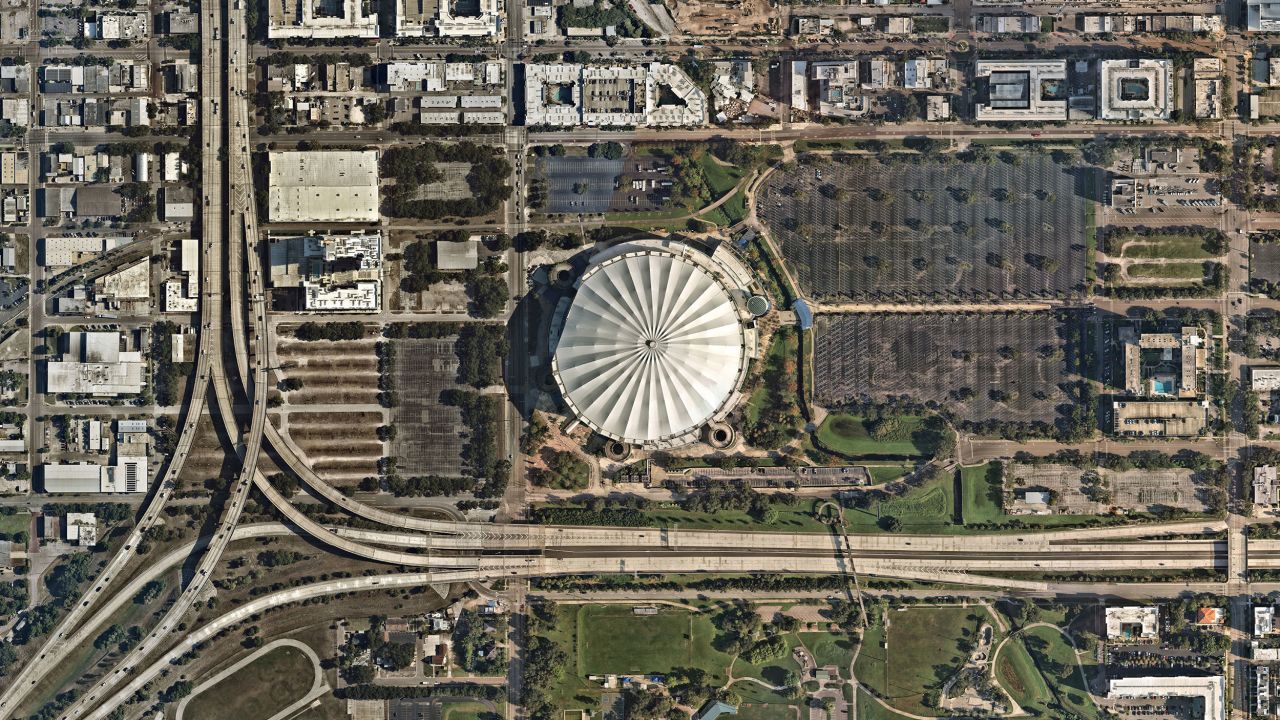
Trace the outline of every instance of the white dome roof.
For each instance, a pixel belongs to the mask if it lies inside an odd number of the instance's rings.
[[[605,436],[635,444],[656,445],[693,433],[716,415],[733,396],[745,359],[744,327],[725,285],[690,256],[662,247],[644,247],[637,251],[614,255],[589,268],[582,277],[553,357],[553,371],[564,399],[582,422]]]

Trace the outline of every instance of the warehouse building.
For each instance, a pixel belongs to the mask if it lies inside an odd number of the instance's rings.
[[[272,222],[375,222],[379,219],[378,196],[377,151],[276,151],[269,154],[268,218]]]

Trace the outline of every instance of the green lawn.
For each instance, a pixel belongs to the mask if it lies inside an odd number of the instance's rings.
[[[1140,278],[1183,281],[1202,281],[1205,276],[1203,265],[1198,262],[1183,262],[1168,264],[1144,263],[1132,263],[1127,268],[1127,275],[1132,278]]]
[[[780,504],[774,506],[779,512],[779,521],[773,524],[764,524],[745,512],[724,510],[711,514],[685,511],[677,508],[648,510],[644,513],[655,527],[669,527],[676,526],[687,529],[773,531],[800,532],[830,532],[830,528],[812,517],[809,504],[798,504],[789,508]]]
[[[632,607],[623,605],[583,605],[578,607],[577,619],[579,643],[578,668],[579,675],[600,674],[629,674],[668,673],[672,668],[689,666],[692,661],[692,614],[687,611],[662,606],[658,615],[642,616],[634,614]]]
[[[1140,259],[1208,259],[1213,256],[1204,249],[1204,242],[1200,237],[1181,233],[1170,233],[1143,236],[1131,235],[1121,235],[1112,239],[1113,247],[1121,248],[1120,257]]]
[[[702,170],[713,199],[717,199],[734,188],[743,177],[742,169],[718,162],[710,152],[705,152],[700,155],[698,162],[699,166]]]
[[[1052,699],[1052,694],[1044,678],[1040,673],[1020,637],[1015,636],[1005,643],[996,660],[996,677],[1000,684],[1021,707],[1031,713],[1045,716],[1049,714],[1047,705]]]
[[[0,533],[11,534],[29,531],[31,514],[27,511],[21,510],[11,515],[0,515]]]
[[[311,687],[314,674],[312,663],[300,650],[292,647],[282,647],[269,652],[212,687],[193,697],[183,716],[188,720],[218,720],[231,717],[242,718],[269,718],[303,697]]]
[[[857,714],[857,720],[910,720],[907,716],[888,710],[881,705],[869,694],[860,687],[858,691]]]
[[[848,636],[842,633],[812,632],[801,632],[798,636],[811,653],[817,666],[821,667],[829,665],[834,665],[840,668],[842,677],[847,679],[849,667],[852,661],[857,646]]]
[[[1037,667],[1053,693],[1057,694],[1061,703],[1079,717],[1091,720],[1099,717],[1098,709],[1091,699],[1081,676],[1074,650],[1060,632],[1053,628],[1038,627],[1023,633],[1024,640]]]
[[[677,667],[702,669],[706,674],[706,682],[713,687],[721,687],[729,680],[728,670],[732,664],[734,677],[754,677],[776,685],[787,670],[799,671],[789,650],[800,642],[795,633],[784,635],[789,651],[782,657],[754,665],[717,650],[719,603],[694,601],[703,610],[698,612],[663,606],[657,616],[636,616],[629,605],[559,605],[555,630],[539,632],[556,642],[568,655],[563,674],[550,690],[551,699],[559,709],[577,709],[596,706],[603,691],[602,685],[585,680],[588,674],[667,672]],[[732,687],[743,698],[746,717],[761,720],[786,718],[795,702],[751,682],[737,682]],[[480,720],[469,717],[443,717],[447,720]]]
[[[796,358],[798,354],[798,341],[795,333],[789,332],[778,332],[773,334],[763,363],[765,367],[784,362],[787,358]],[[755,390],[749,396],[744,412],[749,425],[755,423],[759,417],[761,409],[765,406],[769,389],[762,384]]]
[[[748,210],[746,206],[746,198],[745,189],[739,189],[719,208],[725,214],[729,225],[735,224],[746,218],[748,214]]]
[[[873,504],[866,508],[850,508],[845,510],[844,516],[847,529],[852,533],[870,533],[883,531],[879,524],[880,517],[895,516],[901,523],[901,532],[916,533],[942,533],[963,532],[964,528],[954,523],[953,481],[949,475],[944,474],[942,478],[909,491],[903,495]]]
[[[1086,249],[1086,279],[1091,284],[1096,281],[1096,249],[1097,245],[1096,238],[1097,231],[1096,226],[1096,203],[1091,201],[1086,202],[1085,225]]]
[[[870,455],[886,455],[916,457],[925,454],[914,436],[921,430],[925,418],[918,416],[898,416],[900,428],[884,440],[872,439],[866,418],[846,413],[831,413],[816,430],[817,441],[828,450],[851,457]]]
[[[443,720],[483,720],[491,715],[484,704],[473,701],[461,701],[459,702],[449,702],[444,705],[443,714]]]
[[[931,689],[939,688],[949,674],[961,666],[968,656],[957,647],[961,640],[976,633],[983,621],[993,622],[982,607],[909,607],[902,611],[885,613],[889,624],[887,648],[881,646],[882,629],[877,625],[869,628],[855,666],[859,680],[874,690],[892,706],[902,711],[920,714],[935,714],[923,702],[925,694]]]
[[[791,708],[782,705],[774,704],[744,703],[738,707],[737,720],[792,720]]]
[[[798,645],[798,639],[796,633],[789,633],[782,636],[787,645],[787,652],[782,657],[762,662],[758,665],[749,663],[740,657],[735,660],[732,667],[733,677],[753,677],[773,685],[782,685],[784,674],[788,669],[799,675],[801,669],[792,656],[792,649]],[[775,704],[787,704],[793,701],[757,684],[749,683],[735,683],[734,689],[745,697],[748,693],[755,701]]]

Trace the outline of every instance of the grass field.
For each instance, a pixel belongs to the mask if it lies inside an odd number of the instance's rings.
[[[699,166],[702,170],[713,199],[720,197],[734,188],[743,177],[742,169],[718,162],[710,152],[704,152],[699,156],[698,161]]]
[[[791,720],[793,713],[790,707],[773,704],[744,703],[739,706],[737,716],[738,720]]]
[[[799,671],[790,654],[755,666],[715,649],[719,632],[716,624],[721,611],[716,603],[695,602],[705,607],[700,613],[666,606],[655,616],[636,616],[629,605],[559,605],[556,629],[542,632],[568,653],[563,675],[550,690],[551,701],[561,710],[595,709],[604,690],[600,684],[586,680],[588,674],[623,673],[665,673],[675,668],[695,668],[704,671],[708,685],[719,687],[728,682],[728,670],[732,664],[734,677],[755,677],[775,684],[787,670]],[[794,702],[750,681],[734,683],[733,689],[742,696],[747,717],[771,720],[795,717]],[[798,635],[791,633],[784,636],[790,648],[799,643]],[[482,720],[469,717],[446,717],[441,720]]]
[[[924,696],[930,689],[939,688],[950,672],[961,666],[967,656],[957,648],[960,640],[975,633],[983,621],[991,622],[982,608],[939,607],[910,607],[903,611],[886,613],[889,624],[887,649],[881,645],[883,626],[872,626],[868,630],[856,663],[856,672],[860,681],[873,689],[891,705],[902,711],[919,714],[933,714],[932,710],[923,704]]]
[[[687,529],[736,530],[803,532],[830,532],[830,528],[812,517],[808,505],[800,505],[790,508],[780,505],[774,505],[779,512],[779,520],[773,524],[763,524],[745,512],[724,510],[711,514],[691,512],[676,508],[647,510],[645,514],[654,526],[665,527],[676,526]]]
[[[19,511],[11,515],[0,515],[0,532],[11,535],[18,532],[25,532],[29,531],[31,514],[27,511]]]
[[[693,648],[691,644],[692,616],[689,612],[672,608],[662,608],[657,616],[636,616],[629,605],[583,605],[578,608],[577,618],[579,642],[578,671],[582,674],[664,673],[675,667],[687,667],[692,663]]]
[[[887,709],[881,705],[869,694],[864,690],[858,689],[857,720],[909,720],[908,716],[902,715]]]
[[[853,508],[844,510],[846,525],[850,532],[880,532],[879,519],[884,516],[892,516],[899,519],[905,532],[955,532],[964,530],[954,523],[954,511],[953,482],[950,475],[944,474],[940,479],[913,489],[902,495],[863,509]]]
[[[217,720],[230,717],[243,718],[269,718],[304,696],[311,686],[314,673],[311,661],[300,651],[292,647],[283,647],[269,652],[212,687],[193,697],[184,714],[185,720]]]
[[[798,354],[798,341],[795,334],[778,332],[773,334],[763,364],[767,366],[783,362],[788,358],[795,358]],[[756,422],[762,409],[767,401],[768,388],[762,383],[760,387],[753,391],[744,410],[749,425]]]
[[[852,457],[868,455],[887,455],[917,457],[925,453],[912,437],[921,429],[924,418],[917,416],[899,416],[900,428],[888,438],[881,440],[872,439],[865,417],[844,413],[831,413],[816,431],[817,440],[827,449],[840,454]]]
[[[1091,720],[1100,717],[1098,709],[1090,698],[1079,669],[1076,653],[1061,633],[1052,627],[1036,627],[1022,634],[1036,665],[1049,685],[1051,692],[1055,693],[1063,705],[1079,717]],[[1049,668],[1062,668],[1062,675],[1048,672]]]
[[[799,644],[796,633],[788,633],[782,636],[787,645],[787,651],[784,656],[757,664],[751,664],[740,658],[735,659],[732,668],[732,673],[735,678],[751,677],[773,685],[781,685],[787,670],[800,674],[800,667],[793,659],[791,650]],[[779,705],[784,705],[794,702],[768,688],[749,682],[740,682],[734,684],[734,690],[750,701]]]
[[[820,632],[805,632],[799,634],[799,638],[809,650],[818,666],[834,665],[840,668],[842,677],[848,678],[848,670],[853,658],[856,645],[846,635]]]
[[[889,482],[900,478],[907,474],[914,467],[908,463],[891,463],[889,464],[866,465],[867,469],[871,477],[873,483],[877,484]]]
[[[742,220],[747,216],[748,212],[746,205],[746,197],[744,189],[739,189],[720,207],[727,219],[729,225],[733,225]]]
[[[485,705],[474,701],[464,701],[460,702],[450,702],[445,704],[443,711],[443,716],[442,720],[481,720],[489,715]]]
[[[1183,262],[1181,263],[1162,264],[1152,263],[1134,263],[1129,265],[1126,272],[1130,278],[1137,278],[1197,282],[1203,280],[1205,275],[1203,265],[1198,262]]]
[[[995,673],[1000,685],[1007,691],[1015,702],[1030,713],[1043,715],[1048,713],[1047,705],[1052,699],[1052,694],[1044,678],[1039,671],[1020,637],[1014,637],[1005,643],[996,660]]]
[[[1147,259],[1208,259],[1213,256],[1204,249],[1204,242],[1200,237],[1179,233],[1171,233],[1142,236],[1128,235],[1117,236],[1111,239],[1112,246],[1120,248],[1119,256],[1124,258]]]

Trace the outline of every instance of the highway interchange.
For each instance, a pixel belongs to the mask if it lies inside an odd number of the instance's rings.
[[[203,164],[201,319],[195,381],[182,411],[177,446],[121,550],[112,556],[82,600],[73,606],[31,661],[14,673],[0,695],[0,712],[11,712],[29,698],[30,691],[74,649],[89,641],[113,613],[149,581],[194,554],[200,557],[182,592],[140,644],[59,716],[63,718],[103,718],[196,645],[262,611],[314,597],[438,583],[608,572],[770,572],[857,573],[952,582],[1037,593],[1054,593],[1055,581],[995,579],[982,574],[1034,569],[1049,572],[1167,568],[1171,570],[1233,569],[1226,522],[1155,525],[1024,535],[852,535],[847,548],[830,535],[793,533],[739,533],[641,528],[587,528],[494,524],[420,518],[358,502],[325,482],[266,418],[268,327],[251,172],[247,91],[250,59],[242,0],[202,7],[201,121]],[[176,631],[197,600],[209,593],[209,579],[230,543],[238,540],[300,533],[340,553],[415,571],[313,583],[256,598],[191,631]],[[206,412],[211,389],[219,429],[236,449],[240,466],[213,532],[152,562],[141,574],[127,575],[143,533],[159,520],[194,441],[198,421]],[[268,446],[310,491],[357,517],[385,526],[385,530],[328,527],[311,519],[277,491],[257,466],[263,447]],[[805,138],[903,137],[928,131],[923,127],[893,127],[715,131],[715,135],[764,142]],[[540,134],[538,141],[584,143],[602,139],[709,139],[706,131],[606,133],[576,131]],[[239,517],[251,488],[255,486],[288,522],[241,526]],[[1248,567],[1280,568],[1280,541],[1258,541],[1248,546]],[[1074,138],[1094,136],[1094,130],[1067,126],[1036,131],[1035,136]],[[525,228],[524,212],[512,202],[505,216],[506,230]],[[527,139],[521,131],[502,136],[511,154],[521,156]],[[950,131],[952,138],[1008,133],[987,127]],[[513,296],[523,292],[523,258],[513,273]],[[1148,134],[1149,128],[1121,126],[1114,134]],[[1218,135],[1222,130],[1184,127],[1190,132]],[[521,188],[524,173],[517,167],[514,182]]]

